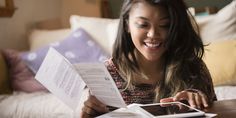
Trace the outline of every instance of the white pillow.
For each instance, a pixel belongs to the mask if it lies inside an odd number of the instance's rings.
[[[112,50],[112,45],[116,37],[117,33],[119,20],[117,19],[110,19],[93,17],[89,17],[74,15],[73,14],[70,18],[70,21],[71,29],[74,30],[78,28],[82,28],[88,32],[94,39],[104,50],[110,54],[111,54]]]
[[[199,26],[200,30],[200,34],[202,38],[204,43],[208,43],[216,41],[223,40],[236,39],[236,2],[235,0],[223,8],[216,14],[205,17],[196,17],[196,20]]]
[[[66,29],[49,30],[44,30],[36,29],[32,30],[29,36],[29,38],[30,50],[33,51],[49,44],[55,42],[60,41],[64,39],[71,33],[71,29],[68,28]]]

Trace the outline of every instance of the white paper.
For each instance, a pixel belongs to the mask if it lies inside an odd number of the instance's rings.
[[[69,63],[69,61],[65,59],[62,55],[52,48],[50,48],[45,58],[36,75],[35,78],[42,84],[52,93],[60,99],[71,108],[75,110],[78,105],[83,90],[85,86],[85,84],[78,73],[76,71],[73,65]]]
[[[141,112],[136,112],[130,109],[122,108],[119,109],[114,111],[100,116],[95,118],[149,118],[148,116],[144,116],[146,115],[139,113]]]
[[[116,107],[127,107],[114,81],[103,63],[81,63],[73,65],[62,55],[52,48],[50,48],[42,64],[35,77],[38,81],[44,85],[48,90],[54,94],[66,104],[71,108],[75,110],[79,102],[81,95],[86,83],[92,94],[104,104]]]
[[[205,117],[203,118],[212,118],[217,116],[217,114],[211,113],[205,113]]]
[[[111,112],[105,114],[97,117],[95,118],[151,118],[140,111],[140,110],[135,107],[139,104],[131,104],[126,107],[128,108],[120,108]]]
[[[89,88],[93,96],[94,95],[99,100],[103,103],[110,106],[119,107],[126,107],[126,105],[114,81],[109,73],[107,69],[103,63],[78,63],[80,64],[76,64],[76,68],[79,73],[83,79],[86,84]]]

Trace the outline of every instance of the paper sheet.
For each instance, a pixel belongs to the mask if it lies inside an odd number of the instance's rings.
[[[72,65],[59,53],[54,49],[50,48],[46,56],[35,77],[38,81],[42,84],[52,93],[60,99],[71,108],[75,110],[78,104],[81,97],[82,92],[85,86],[85,84],[75,69],[73,65]]]
[[[143,113],[138,109],[135,107],[139,104],[133,103],[135,104],[131,104],[126,107],[128,108],[120,108],[111,112],[107,113],[97,117],[95,118],[151,118],[149,117]]]
[[[52,48],[50,48],[40,68],[35,77],[38,81],[44,85],[48,90],[54,94],[66,104],[71,108],[75,110],[78,104],[81,97],[82,92],[85,86],[87,85],[93,95],[97,97],[100,101],[107,105],[118,107],[127,107],[114,81],[103,63],[81,63],[73,65],[62,55]]]
[[[107,69],[103,63],[78,63],[80,64],[76,64],[76,68],[79,73],[83,79],[86,84],[89,88],[92,94],[104,104],[116,107],[126,107],[126,105],[114,81],[111,76],[107,70]]]

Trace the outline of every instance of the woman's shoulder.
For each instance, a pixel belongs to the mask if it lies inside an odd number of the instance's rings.
[[[123,78],[121,77],[117,68],[113,62],[113,59],[111,58],[107,60],[104,62],[104,63],[107,68],[107,69],[111,75],[116,84],[118,88],[121,88],[122,87],[124,82],[125,82]]]
[[[112,58],[108,59],[104,62],[104,63],[107,69],[113,78],[119,76],[120,76],[117,68],[115,64],[114,63]]]
[[[113,62],[113,60],[114,59],[110,58],[106,60],[105,61],[104,63],[108,70],[109,71],[117,71],[117,68]]]

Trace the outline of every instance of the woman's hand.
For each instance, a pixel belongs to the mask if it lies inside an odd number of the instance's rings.
[[[164,98],[160,100],[161,103],[168,102],[181,101],[185,100],[188,101],[189,105],[192,107],[200,109],[204,107],[208,107],[209,106],[207,100],[208,102],[206,95],[203,93],[199,91],[184,90],[184,91],[179,92],[173,97],[168,98]]]
[[[81,118],[89,118],[97,116],[108,112],[109,110],[106,106],[106,105],[100,102],[95,96],[89,95],[88,99],[84,102],[84,105],[82,109]]]

